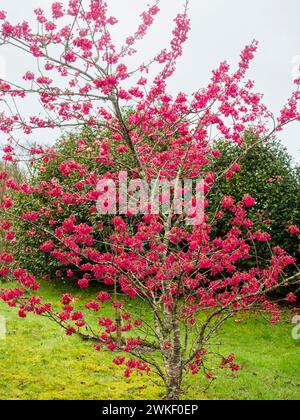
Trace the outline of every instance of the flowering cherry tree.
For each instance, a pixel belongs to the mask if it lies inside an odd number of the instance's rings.
[[[94,340],[96,349],[107,349],[114,353],[113,363],[124,366],[126,378],[136,371],[142,374],[156,374],[165,386],[167,399],[180,399],[183,381],[186,373],[201,374],[212,380],[217,368],[239,370],[233,354],[225,357],[213,355],[209,342],[226,320],[239,312],[259,308],[269,312],[273,323],[279,321],[279,307],[268,298],[269,292],[299,280],[298,262],[279,247],[271,248],[268,229],[257,231],[247,212],[256,205],[255,197],[247,195],[238,203],[234,197],[224,196],[215,215],[210,213],[208,194],[217,179],[225,177],[229,182],[240,169],[239,162],[246,153],[245,132],[250,133],[258,142],[267,141],[291,121],[300,120],[300,79],[295,81],[295,89],[277,118],[266,108],[252,81],[247,79],[247,71],[259,44],[255,40],[243,50],[237,68],[233,71],[225,61],[213,73],[208,86],[188,96],[182,90],[174,97],[167,92],[168,80],[174,73],[190,29],[187,2],[182,13],[176,16],[170,45],[136,68],[129,68],[130,56],[137,53],[138,42],[146,36],[159,12],[159,0],[142,13],[139,27],[118,46],[113,43],[111,28],[118,21],[109,15],[107,3],[102,0],[70,1],[52,3],[52,12],[36,9],[37,32],[26,22],[16,24],[9,21],[4,11],[0,11],[1,26],[0,33],[1,45],[13,47],[18,54],[19,49],[33,57],[33,66],[23,76],[23,84],[0,79],[0,127],[3,159],[7,163],[27,162],[29,168],[39,167],[40,171],[58,157],[55,146],[48,147],[27,141],[38,130],[62,129],[75,132],[76,152],[74,156],[66,156],[56,169],[66,180],[76,174],[77,183],[61,182],[55,177],[50,181],[35,183],[30,177],[26,183],[9,177],[4,169],[0,174],[2,189],[0,227],[4,234],[8,251],[16,239],[13,220],[30,224],[28,234],[48,238],[39,248],[66,266],[69,278],[77,271],[83,274],[77,284],[86,289],[96,278],[100,286],[94,300],[87,302],[84,311],[75,310],[72,293],[61,296],[61,309],[54,308],[39,295],[39,280],[25,270],[10,251],[0,253],[0,276],[17,280],[19,286],[1,290],[1,299],[19,310],[19,316],[25,318],[28,312],[46,316],[65,329],[68,335],[76,334]],[[126,170],[132,179],[139,179],[149,184],[152,179],[165,180],[204,179],[204,215],[198,223],[184,223],[196,214],[177,214],[171,205],[169,214],[158,213],[137,214],[129,207],[126,213],[108,217],[109,234],[103,239],[103,215],[98,214],[96,204],[103,193],[97,186],[104,178],[119,183],[121,170]],[[240,145],[240,157],[221,173],[207,172],[211,157],[217,158],[221,153],[210,146],[218,138]],[[41,204],[35,211],[26,208],[18,216],[14,210],[14,195],[16,191],[29,197],[44,197],[46,205]],[[80,160],[80,154],[87,151],[87,145],[81,133],[87,127],[96,133],[94,147],[87,160]],[[230,218],[230,227],[224,237],[213,237],[211,233],[215,223],[225,218]],[[94,217],[94,223],[82,223],[76,216],[76,207],[83,203]],[[40,111],[31,116],[25,106],[29,98],[37,100]],[[256,257],[256,265],[247,272],[240,268],[240,262]],[[61,220],[58,216],[66,206],[74,206],[74,215]],[[265,260],[258,259],[255,250],[258,243],[266,245]],[[97,315],[98,330],[88,322],[89,310]],[[299,236],[298,226],[286,226],[290,233]],[[109,317],[105,309],[111,303],[116,317]],[[137,308],[142,301],[149,314],[138,313]],[[101,174],[91,169],[91,161],[103,169]],[[195,205],[197,191],[192,189],[192,200]],[[106,242],[101,253],[98,247],[99,241]],[[290,293],[286,300],[293,301],[297,298]],[[162,193],[159,200],[163,204],[167,197]],[[296,275],[289,274],[292,266]]]

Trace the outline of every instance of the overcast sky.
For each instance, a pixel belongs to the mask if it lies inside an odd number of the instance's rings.
[[[183,91],[192,92],[207,84],[212,69],[225,59],[235,68],[242,48],[254,38],[260,41],[260,48],[248,77],[256,81],[257,90],[265,94],[265,102],[273,112],[278,113],[289,96],[300,65],[300,0],[253,0],[249,1],[233,0],[190,0],[190,14],[192,21],[192,29],[184,54],[179,63],[177,71],[169,85],[172,92]],[[171,22],[178,11],[182,10],[183,0],[161,0],[161,13],[146,40],[140,43],[143,59],[157,53],[170,40]],[[116,42],[120,44],[125,35],[129,35],[137,27],[139,14],[150,1],[144,0],[108,0],[112,14],[120,20],[120,25],[114,33]],[[46,8],[53,2],[49,0],[0,0],[0,9],[7,10],[11,19],[15,21],[26,20],[32,21],[32,9],[39,7]],[[5,72],[9,79],[17,79],[17,75],[30,68],[29,58],[18,56],[11,50],[0,48],[0,78]],[[300,123],[295,123],[280,134],[283,142],[296,160],[300,163]]]

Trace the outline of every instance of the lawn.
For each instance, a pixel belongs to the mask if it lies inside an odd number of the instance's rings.
[[[0,315],[7,317],[7,338],[0,341],[0,399],[34,399],[39,400],[52,399],[88,399],[92,400],[143,399],[160,399],[164,391],[158,386],[154,385],[149,378],[133,376],[129,379],[123,378],[123,369],[111,364],[111,353],[94,351],[91,344],[83,341],[76,337],[66,337],[61,329],[45,318],[30,316],[25,320],[19,319],[14,310],[8,308],[0,301]],[[224,354],[230,354],[233,350],[242,369],[237,375],[217,378],[208,388],[208,382],[199,376],[191,377],[186,381],[186,399],[279,399],[296,400],[300,398],[300,341],[293,340],[291,336],[292,325],[288,321],[292,315],[287,313],[286,321],[272,327],[264,318],[254,315],[243,317],[241,324],[231,320],[224,327],[220,337],[223,343]],[[56,303],[60,291],[68,290],[67,286],[60,286],[59,290],[43,283],[42,291],[47,300]],[[90,292],[77,292],[79,299],[79,306],[83,297]]]

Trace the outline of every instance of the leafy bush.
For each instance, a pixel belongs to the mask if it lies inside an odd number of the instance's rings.
[[[114,162],[115,167],[120,171],[126,168],[128,175],[133,175],[130,168],[134,168],[135,163],[129,150],[119,153],[120,142],[114,139],[111,132],[107,130],[97,131],[86,126],[82,131],[68,134],[57,141],[53,148],[53,154],[49,153],[47,157],[35,165],[27,181],[38,189],[45,183],[53,184],[54,191],[56,185],[64,185],[64,191],[55,191],[51,194],[46,194],[39,192],[29,195],[16,191],[14,195],[14,229],[18,243],[13,248],[13,252],[17,260],[21,263],[23,267],[37,276],[48,276],[66,278],[71,267],[74,280],[78,279],[82,274],[81,270],[75,271],[73,264],[68,265],[62,264],[48,252],[44,252],[39,248],[46,241],[52,240],[56,227],[61,225],[66,219],[74,217],[78,223],[85,223],[94,228],[98,233],[94,247],[99,251],[107,252],[109,245],[107,240],[114,228],[111,222],[111,216],[99,215],[96,211],[94,199],[76,204],[67,204],[60,200],[63,193],[78,195],[78,192],[87,194],[95,189],[95,181],[99,176],[109,173],[111,169],[110,165],[101,155],[101,149],[108,139],[109,153]],[[27,222],[18,218],[25,212],[31,212],[40,211],[41,207],[45,209],[44,216],[38,218],[36,230],[32,228],[32,222]],[[75,170],[65,175],[61,167],[67,163],[75,162],[84,168],[85,174]],[[168,150],[167,141],[157,145],[153,139],[147,139],[147,143],[158,151]],[[123,111],[124,118],[128,118],[133,109],[128,108]],[[91,182],[88,186],[85,181],[87,172]],[[136,216],[131,218],[133,222],[141,217]],[[102,229],[96,229],[100,223]]]
[[[221,152],[220,156],[214,159],[209,169],[217,173],[221,173],[228,168],[229,164],[238,160],[240,170],[229,180],[223,177],[215,183],[210,193],[210,215],[215,216],[221,199],[224,195],[233,197],[236,201],[240,201],[245,195],[249,194],[256,199],[256,204],[248,213],[257,230],[268,231],[272,239],[270,245],[284,247],[292,255],[299,259],[299,242],[297,236],[287,232],[287,226],[298,224],[300,219],[300,168],[294,165],[292,158],[278,140],[274,139],[267,142],[260,142],[251,135],[247,135],[244,145],[244,153],[241,160],[240,146],[223,141],[215,142],[215,148]],[[228,230],[229,220],[225,217],[216,223],[214,230],[214,235],[222,237]],[[263,260],[267,252],[266,248],[267,244],[255,244],[259,259]],[[255,258],[243,262],[247,268],[251,265],[257,265]]]
[[[209,213],[211,217],[215,215],[222,197],[226,195],[234,197],[235,201],[240,201],[248,193],[256,199],[256,205],[249,212],[249,216],[257,228],[269,232],[272,238],[272,245],[284,246],[292,254],[299,257],[297,238],[290,235],[286,230],[286,226],[299,223],[300,215],[300,169],[293,166],[292,159],[281,145],[279,141],[275,140],[265,143],[258,142],[250,136],[246,137],[244,158],[239,163],[241,168],[228,183],[224,177],[216,182],[210,193],[210,202]],[[24,221],[15,220],[15,228],[19,244],[14,248],[18,258],[25,268],[37,275],[49,275],[63,277],[67,275],[68,267],[62,264],[50,254],[40,250],[40,246],[47,240],[51,240],[55,230],[55,226],[60,224],[69,217],[75,216],[78,223],[87,223],[95,228],[99,223],[104,224],[104,229],[100,229],[96,248],[101,251],[106,249],[105,241],[110,231],[110,216],[101,216],[95,212],[93,206],[86,203],[75,205],[57,205],[56,197],[37,194],[33,197],[16,192],[16,204],[14,208],[16,215],[26,211],[38,211],[42,204],[49,213],[43,218],[39,218],[39,223],[47,226],[48,234],[32,231],[32,223]],[[56,146],[56,156],[50,160],[36,166],[31,177],[31,182],[38,186],[42,182],[50,182],[66,185],[66,191],[77,193],[76,185],[82,181],[81,175],[77,170],[67,177],[58,169],[63,162],[75,160],[83,165],[88,163],[91,173],[99,175],[107,172],[108,168],[101,161],[97,155],[99,148],[96,141],[99,136],[110,135],[106,133],[97,133],[86,127],[80,134],[70,134],[59,140]],[[221,153],[220,157],[214,159],[208,169],[220,174],[228,168],[230,162],[234,162],[240,155],[240,147],[224,141],[219,141],[214,145]],[[222,237],[228,230],[229,219],[224,218],[215,224],[214,235]],[[266,244],[258,244],[256,250],[260,258],[264,258]],[[130,167],[129,161],[130,157],[122,155],[125,167]],[[55,215],[56,223],[52,226],[50,214]],[[248,266],[255,263],[254,259],[243,263]],[[116,146],[110,139],[110,148],[115,150]],[[75,273],[73,268],[74,278],[80,277],[81,272]],[[85,184],[86,192],[93,189]]]
[[[5,185],[6,179],[10,177],[13,178],[17,182],[21,182],[24,176],[24,175],[18,166],[7,162],[0,161],[0,174],[4,174],[0,177],[0,201],[2,200],[5,194]],[[4,231],[0,229],[0,253],[5,251],[6,244],[5,237],[5,233]]]
[[[104,244],[109,229],[109,217],[98,215],[94,206],[94,201],[81,203],[74,205],[66,204],[62,205],[60,199],[64,191],[55,190],[55,185],[63,184],[67,193],[76,195],[81,189],[86,193],[94,189],[95,185],[82,184],[82,174],[76,170],[66,177],[60,169],[63,162],[71,162],[75,160],[86,167],[88,161],[88,169],[90,174],[100,175],[107,172],[108,168],[102,162],[98,155],[99,151],[99,145],[97,145],[97,138],[105,133],[96,133],[86,127],[82,132],[67,135],[60,139],[55,146],[55,153],[51,158],[45,159],[34,167],[28,181],[37,188],[37,192],[29,196],[17,191],[14,194],[15,205],[13,211],[15,216],[13,221],[17,239],[17,246],[14,246],[14,255],[24,268],[38,276],[49,276],[63,278],[67,276],[69,266],[61,263],[49,253],[44,252],[39,248],[46,241],[53,239],[56,227],[61,225],[64,220],[75,216],[78,223],[86,223],[96,228],[99,223],[104,224],[103,229],[98,229],[98,233],[96,248],[101,251],[106,248]],[[33,223],[18,219],[22,213],[38,211],[44,207],[44,214],[36,223],[37,229],[33,229]],[[48,194],[40,194],[39,189],[45,183],[50,183],[53,187],[53,191]],[[72,264],[73,277],[78,278],[80,271],[76,273]]]

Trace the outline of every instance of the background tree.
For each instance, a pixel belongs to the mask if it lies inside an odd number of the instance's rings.
[[[7,178],[10,177],[14,178],[17,182],[21,182],[24,176],[18,166],[3,162],[0,161],[0,199],[2,201],[4,197],[5,193],[5,183]],[[5,239],[6,236],[4,232],[0,228],[0,252],[4,252],[7,245],[7,243]],[[1,263],[0,265],[0,271],[1,269]]]
[[[63,185],[63,190],[68,191],[67,201],[72,195],[74,199],[71,204],[65,203],[58,200],[62,191],[60,186],[49,195],[44,195],[37,191],[29,196],[20,191],[16,184],[13,197],[16,204],[12,210],[13,214],[11,220],[16,235],[17,247],[15,242],[12,247],[15,258],[25,268],[37,276],[46,276],[50,278],[68,278],[67,271],[73,267],[62,263],[50,254],[44,252],[39,248],[46,242],[52,240],[57,226],[67,219],[76,218],[79,223],[88,223],[96,229],[101,222],[103,226],[98,233],[97,240],[109,240],[109,218],[98,214],[89,202],[78,200],[80,192],[84,190],[87,194],[94,189],[94,185],[87,185],[82,182],[82,173],[78,171],[73,171],[66,177],[61,170],[64,164],[87,165],[86,170],[98,176],[104,174],[109,170],[109,166],[102,164],[99,155],[99,145],[97,145],[97,138],[100,134],[86,127],[80,133],[66,134],[55,145],[55,151],[51,159],[45,159],[35,163],[33,167],[27,174],[27,181],[38,189],[41,185],[50,183],[53,187]],[[45,214],[36,221],[34,229],[31,222],[21,219],[21,214],[39,211],[42,207]],[[80,277],[80,270],[73,270],[72,275],[73,280]],[[106,250],[102,244],[96,248],[100,251]]]
[[[246,137],[245,141],[248,145],[248,149],[240,163],[240,171],[229,181],[224,177],[214,184],[209,196],[210,202],[208,212],[215,215],[224,196],[230,196],[240,202],[247,193],[256,198],[256,204],[248,214],[258,230],[263,228],[270,233],[272,246],[283,246],[292,255],[299,259],[298,242],[296,237],[292,237],[286,227],[297,224],[300,219],[300,181],[298,167],[294,165],[292,159],[285,149],[277,139],[263,143],[259,143],[252,147],[255,140],[250,136]],[[103,134],[86,127],[80,134],[67,134],[55,144],[56,159],[45,162],[39,162],[31,172],[30,183],[37,185],[41,182],[50,182],[55,179],[62,184],[67,184],[67,189],[78,194],[78,187],[82,187],[81,176],[79,172],[74,172],[69,177],[65,177],[59,170],[60,166],[66,161],[75,161],[84,165],[88,163],[88,170],[98,175],[106,174],[109,167],[99,163],[97,140]],[[51,235],[40,236],[37,230],[34,236],[30,223],[26,223],[22,220],[14,220],[14,230],[18,232],[16,238],[18,242],[13,247],[16,260],[21,262],[23,266],[37,276],[46,275],[54,279],[58,273],[60,278],[67,278],[67,271],[72,268],[59,263],[57,259],[42,251],[40,247],[46,240],[50,240],[55,231],[55,225],[49,225],[49,218],[40,218],[37,223],[51,231]],[[16,191],[14,211],[16,215],[21,216],[25,209],[29,211],[39,210],[42,205],[48,209],[52,208],[52,216],[59,217],[61,222],[75,214],[80,223],[86,223],[95,227],[101,223],[105,224],[98,239],[109,240],[109,227],[111,218],[100,215],[96,212],[90,212],[90,207],[86,203],[69,206],[58,207],[56,198],[35,194],[34,199]],[[227,169],[227,165],[240,157],[240,146],[221,140],[212,146],[220,152],[220,156],[213,159],[207,169],[208,174],[211,171],[219,173]],[[216,238],[222,236],[230,226],[223,219],[216,224],[213,232]],[[130,164],[130,156],[124,156],[119,168],[127,168]],[[117,154],[116,149],[118,145],[110,139],[110,150],[116,160]],[[265,251],[264,247],[257,247],[258,256],[263,259]],[[242,262],[248,267],[255,264],[254,260]],[[105,247],[100,244],[96,250],[104,251]],[[86,191],[91,191],[91,187],[85,186]],[[80,276],[82,272],[78,272],[73,278]]]
[[[222,197],[230,196],[239,202],[247,193],[255,198],[256,202],[249,214],[257,230],[266,230],[271,236],[271,246],[283,246],[290,254],[299,260],[299,244],[296,236],[292,237],[286,227],[298,224],[300,219],[300,196],[299,169],[278,139],[258,143],[256,138],[248,134],[245,139],[246,150],[243,157],[240,161],[240,171],[235,174],[233,178],[229,180],[224,177],[215,183],[210,193],[210,205],[209,210],[214,215],[218,210]],[[220,140],[213,145],[221,154],[212,161],[209,169],[219,173],[225,170],[229,162],[237,160],[240,155],[240,149],[238,145],[226,141]],[[221,237],[228,228],[228,223],[224,225],[224,218],[216,224],[214,234]],[[265,251],[263,247],[257,247],[258,258],[263,258]],[[248,267],[256,263],[253,259],[244,263]]]

